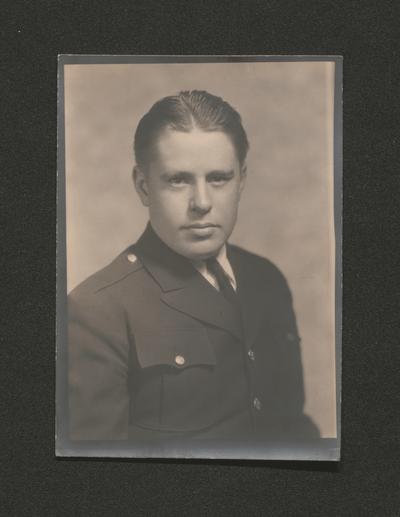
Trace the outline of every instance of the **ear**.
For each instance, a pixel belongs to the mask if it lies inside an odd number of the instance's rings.
[[[133,170],[133,180],[135,188],[140,198],[143,205],[147,207],[149,206],[148,186],[147,181],[147,177],[145,173],[136,165]]]
[[[241,194],[244,188],[246,182],[247,174],[247,165],[245,164],[243,164],[240,171],[240,178],[239,193]]]

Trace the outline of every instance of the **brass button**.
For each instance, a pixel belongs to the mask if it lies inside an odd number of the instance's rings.
[[[136,262],[137,258],[134,254],[131,253],[127,255],[127,259],[132,263]]]
[[[257,397],[256,396],[253,400],[253,404],[254,408],[258,411],[260,411],[262,406],[260,399]]]
[[[175,363],[179,366],[183,366],[185,363],[185,358],[183,356],[179,355],[178,354],[175,358]]]
[[[248,353],[248,357],[253,361],[255,361],[255,354],[253,350],[249,350]]]

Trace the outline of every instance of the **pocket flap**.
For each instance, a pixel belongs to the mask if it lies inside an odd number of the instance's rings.
[[[206,330],[202,328],[192,329],[169,329],[162,329],[143,331],[135,335],[135,339],[138,361],[143,368],[162,365],[168,365],[180,369],[196,365],[215,365],[216,361],[215,354],[208,337]]]

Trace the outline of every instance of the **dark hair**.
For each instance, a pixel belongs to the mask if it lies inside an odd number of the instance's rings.
[[[194,90],[190,91],[181,91],[178,95],[168,96],[156,102],[140,121],[135,132],[134,143],[134,150],[137,164],[142,170],[146,170],[155,144],[160,134],[166,127],[174,130],[188,132],[196,127],[205,131],[221,131],[229,135],[235,148],[239,162],[242,166],[250,146],[239,113],[229,104],[220,97],[215,96],[205,91]]]

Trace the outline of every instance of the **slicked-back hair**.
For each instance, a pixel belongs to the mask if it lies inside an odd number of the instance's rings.
[[[205,131],[220,131],[225,133],[230,137],[236,151],[240,165],[243,166],[249,147],[247,136],[243,127],[240,114],[228,103],[221,98],[201,90],[194,90],[190,91],[182,91],[176,95],[165,97],[155,103],[147,113],[141,119],[136,130],[134,140],[134,149],[137,167],[146,172],[152,156],[158,139],[162,131],[168,128],[176,131],[189,132],[195,128]]]

